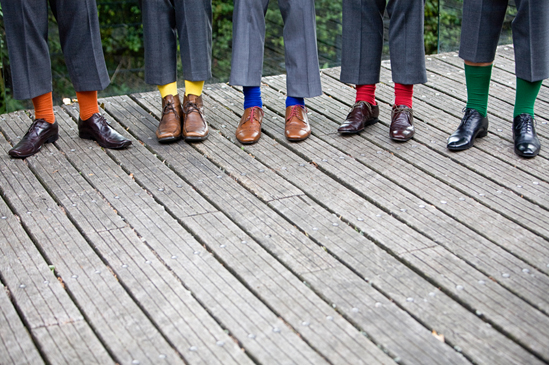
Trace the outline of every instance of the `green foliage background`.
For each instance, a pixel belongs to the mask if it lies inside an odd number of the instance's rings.
[[[103,46],[111,81],[111,85],[105,90],[99,96],[117,95],[156,89],[144,83],[144,69],[141,15],[139,0],[97,0]],[[459,45],[462,0],[426,0],[425,17],[425,45],[427,54],[456,50]],[[339,66],[341,57],[341,0],[315,0],[320,68]],[[231,55],[233,0],[212,0],[213,10],[213,61],[212,68],[213,78],[207,82],[226,82],[230,71]],[[270,0],[267,21],[264,74],[269,75],[284,73],[284,58],[282,30],[283,22],[278,7],[277,0]],[[61,50],[58,33],[54,18],[50,13],[49,43],[52,60],[52,70],[54,86],[54,102],[59,104],[64,97],[74,98],[75,93],[69,78]],[[0,6],[0,68],[2,75],[0,82],[0,114],[9,111],[33,107],[29,101],[16,101],[11,96],[10,73],[2,14]],[[506,29],[514,14],[514,8],[510,7]],[[504,32],[504,42],[511,43],[508,32]],[[388,57],[388,45],[384,49],[384,56]]]

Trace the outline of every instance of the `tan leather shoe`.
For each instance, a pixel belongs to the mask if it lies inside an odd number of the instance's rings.
[[[309,137],[311,133],[311,129],[308,120],[306,107],[298,105],[294,105],[286,108],[285,117],[286,115],[285,130],[285,135],[288,141],[300,141],[304,140]]]
[[[209,133],[209,129],[204,116],[204,111],[202,97],[190,94],[189,95],[185,95],[183,105],[184,116],[182,136],[188,141],[201,141],[206,139]]]
[[[260,139],[261,135],[261,125],[264,115],[264,111],[259,107],[256,106],[245,109],[245,110],[235,134],[238,141],[239,141],[243,144],[251,144],[255,143]]]
[[[156,134],[158,141],[162,143],[168,143],[176,141],[181,138],[181,118],[183,114],[180,102],[179,95],[167,95],[162,100],[162,117],[157,129]]]

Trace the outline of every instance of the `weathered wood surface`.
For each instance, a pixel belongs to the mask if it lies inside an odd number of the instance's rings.
[[[468,151],[453,154],[445,148],[445,139],[457,127],[466,98],[462,61],[453,53],[427,57],[428,83],[415,88],[416,135],[412,141],[400,145],[387,138],[393,94],[389,63],[384,62],[377,96],[381,110],[380,122],[357,136],[341,137],[335,132],[354,101],[354,87],[338,82],[339,68],[322,70],[323,96],[307,100],[314,135],[302,143],[288,143],[283,137],[285,76],[266,77],[262,86],[265,108],[263,136],[257,145],[241,146],[233,136],[242,112],[242,93],[227,85],[206,85],[204,99],[211,132],[207,142],[160,145],[153,136],[162,110],[157,92],[107,98],[100,101],[112,126],[134,142],[128,150],[106,151],[95,143],[77,138],[77,104],[55,109],[61,138],[28,160],[11,160],[6,152],[23,134],[32,119],[22,111],[0,117],[0,364],[72,363],[303,364],[426,364],[534,364],[549,363],[549,85],[544,82],[536,110],[543,151],[535,160],[520,159],[513,153],[511,127],[515,80],[512,47],[499,47],[490,95],[490,134]]]

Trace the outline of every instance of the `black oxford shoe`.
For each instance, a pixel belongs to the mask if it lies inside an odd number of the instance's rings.
[[[22,139],[7,153],[14,158],[23,158],[31,156],[39,151],[44,143],[54,143],[58,138],[58,125],[56,121],[52,124],[43,119],[36,119],[29,128],[27,132]]]
[[[455,132],[448,138],[447,145],[448,150],[457,151],[468,149],[472,147],[475,138],[481,138],[486,136],[488,132],[488,118],[483,116],[476,110],[471,108],[467,108],[461,123]]]
[[[541,145],[535,131],[534,118],[528,114],[524,113],[515,117],[513,121],[513,129],[514,149],[516,154],[522,157],[531,158],[537,156],[540,150]]]
[[[110,126],[102,115],[96,112],[92,117],[84,121],[79,118],[78,126],[79,130],[79,137],[85,139],[89,139],[97,141],[100,146],[111,149],[121,149],[130,145],[132,141],[126,139],[112,128]]]

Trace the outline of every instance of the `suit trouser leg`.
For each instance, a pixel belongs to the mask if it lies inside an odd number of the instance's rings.
[[[247,86],[260,86],[262,74],[265,37],[265,17],[269,0],[234,0],[233,23],[233,30],[232,53],[230,81],[230,85]]]
[[[535,82],[549,78],[549,3],[545,0],[516,0],[517,10],[517,14],[512,24],[513,37],[513,41],[515,53],[516,73],[517,77],[530,82]]]
[[[314,97],[322,94],[319,67],[316,33],[316,20],[314,0],[279,0],[279,5],[284,22],[285,61],[287,77],[287,95],[294,97],[301,97],[305,98]]]
[[[14,99],[31,99],[35,97],[52,91],[52,80],[50,56],[47,42],[48,32],[48,15],[47,0],[0,0],[3,11],[9,57],[12,74],[13,92]]]
[[[392,0],[388,2],[387,10],[390,18],[389,39],[390,56],[393,82],[408,85],[418,84],[427,82],[426,68],[425,63],[424,28],[424,0]]]
[[[383,43],[383,16],[386,5],[386,0],[343,0],[342,68],[340,77],[341,81],[360,85],[378,83],[380,79],[380,67]],[[425,57],[423,34],[424,24],[424,0],[390,0],[387,6],[387,10],[390,17],[389,40],[393,80],[398,83],[405,84],[416,84],[426,82]]]
[[[175,9],[171,0],[146,0],[142,2],[142,18],[144,31],[145,79],[146,83],[154,85],[164,85],[177,81],[177,41],[176,30]]]
[[[175,0],[175,10],[176,24],[179,37],[184,79],[190,81],[204,81],[211,78],[212,44],[212,9],[211,0]]]
[[[90,0],[69,1],[65,0],[50,0],[50,5],[58,23],[61,44],[65,60],[71,80],[76,91],[80,92],[87,91],[97,91],[102,90],[108,86],[110,82],[105,62],[102,46],[96,1]]]
[[[386,5],[386,0],[343,0],[342,49],[342,60],[340,80],[343,82],[361,85],[377,84],[380,79],[380,68],[383,44],[383,16]]]

